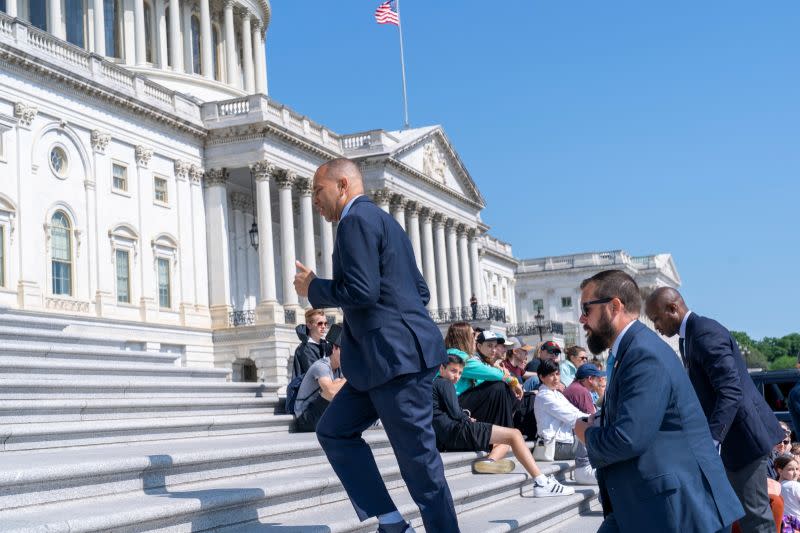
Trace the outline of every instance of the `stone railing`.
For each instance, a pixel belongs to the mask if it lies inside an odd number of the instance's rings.
[[[564,335],[564,324],[556,321],[545,320],[540,323],[532,322],[521,323],[510,325],[507,329],[507,336],[519,336],[545,334],[545,333],[550,334]]]
[[[199,106],[191,98],[170,90],[143,77],[135,74],[98,55],[58,38],[19,19],[14,19],[0,11],[0,44],[9,45],[41,61],[43,65],[50,63],[57,67],[66,68],[70,73],[102,86],[113,86],[113,90],[122,93],[127,100],[145,102],[152,107],[180,118],[191,123],[195,127],[202,128]]]
[[[370,152],[383,150],[384,146],[389,139],[385,131],[379,130],[373,130],[371,131],[342,136],[341,141],[343,150],[351,152]]]
[[[565,270],[574,268],[604,266],[611,265],[629,265],[633,262],[633,258],[623,251],[617,251],[599,252],[539,258],[535,259],[528,259],[521,261],[518,267],[518,273]]]
[[[341,146],[340,137],[336,134],[298,113],[266,96],[260,94],[217,102],[209,102],[202,105],[202,117],[212,130],[232,126],[251,124],[266,121],[272,122],[289,131],[336,152],[341,152]]]
[[[251,310],[238,310],[229,313],[228,320],[229,327],[236,327],[253,325],[255,322],[255,311]]]
[[[506,312],[505,308],[491,305],[479,305],[474,307],[469,306],[465,307],[431,310],[428,312],[436,324],[442,324],[463,321],[489,321],[506,323]]]

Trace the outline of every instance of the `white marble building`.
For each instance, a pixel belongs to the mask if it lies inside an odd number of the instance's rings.
[[[319,163],[344,155],[360,161],[371,196],[407,229],[432,295],[430,311],[441,320],[465,316],[473,293],[487,313],[501,307],[506,320],[515,320],[514,274],[517,264],[508,245],[490,237],[479,215],[486,203],[440,126],[400,131],[375,130],[349,135],[340,135],[267,97],[265,39],[271,9],[265,0],[81,0],[0,0],[0,71],[0,304],[30,313],[70,315],[75,330],[97,332],[154,350],[182,352],[183,364],[235,368],[254,360],[260,380],[285,381],[288,359],[297,340],[293,329],[307,302],[299,301],[292,287],[295,258],[329,276],[335,229],[312,210],[310,180]]]

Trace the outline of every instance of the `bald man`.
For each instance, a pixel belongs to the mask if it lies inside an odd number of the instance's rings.
[[[459,532],[454,508],[432,427],[432,383],[437,369],[447,358],[442,335],[425,308],[429,299],[428,287],[417,267],[411,243],[401,226],[389,215],[364,196],[363,180],[357,164],[341,157],[322,165],[313,178],[313,201],[319,212],[329,221],[339,221],[333,253],[333,279],[321,279],[299,262],[294,286],[300,296],[307,296],[313,308],[341,307],[344,314],[344,328],[341,343],[341,367],[347,382],[330,404],[317,427],[317,436],[361,520],[377,515],[380,533],[407,533],[413,530],[397,510],[384,484],[370,449],[360,435],[379,418],[393,447],[402,475],[412,497],[419,507],[426,531],[444,533]]]
[[[728,478],[746,513],[740,521],[742,531],[763,533],[774,532],[776,527],[769,504],[769,498],[763,481],[767,476],[767,458],[774,445],[783,438],[783,433],[774,414],[756,389],[737,344],[727,329],[712,319],[700,316],[690,311],[679,292],[673,288],[663,287],[654,291],[646,300],[646,313],[661,334],[668,337],[678,334],[681,356],[709,424],[709,428],[720,453]]]

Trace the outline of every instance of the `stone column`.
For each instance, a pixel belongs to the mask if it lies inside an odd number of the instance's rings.
[[[65,40],[66,38],[64,19],[62,12],[62,0],[48,0],[48,32],[59,38]]]
[[[459,272],[459,267],[457,250],[456,231],[456,225],[454,220],[451,219],[447,221],[446,227],[447,263],[448,267],[447,271],[449,279],[449,287],[452,305],[455,308],[459,308],[463,305],[461,297],[461,286]]]
[[[444,221],[443,216],[438,213],[433,216],[433,226],[435,253],[435,267],[437,279],[438,297],[440,308],[447,309],[451,308],[451,304],[449,292],[446,252]]]
[[[209,303],[208,260],[206,236],[206,215],[202,182],[204,174],[202,168],[192,165],[189,171],[191,202],[192,239],[193,259],[192,263],[194,284],[194,298],[195,310],[199,316],[207,315]]]
[[[483,292],[482,288],[479,257],[478,248],[478,239],[477,232],[474,228],[468,229],[469,242],[470,267],[472,291],[478,300],[479,305],[487,304],[486,296]]]
[[[284,306],[299,308],[297,295],[293,286],[294,276],[296,272],[295,259],[296,261],[294,221],[292,202],[292,187],[296,177],[292,171],[283,171],[277,178],[279,193],[282,269]]]
[[[234,25],[233,0],[226,0],[224,7],[224,33],[226,56],[226,63],[227,83],[241,89],[241,83],[237,67],[237,55]]]
[[[472,295],[468,245],[466,229],[463,224],[459,224],[457,228],[458,244],[458,255],[460,266],[460,274],[462,306],[468,306]]]
[[[134,29],[135,51],[135,61],[136,65],[144,65],[146,61],[145,22],[144,11],[144,5],[143,0],[134,0]]]
[[[17,294],[19,307],[23,309],[41,308],[43,303],[39,274],[42,270],[41,249],[36,246],[27,246],[22,243],[31,242],[46,244],[37,237],[43,221],[33,213],[26,209],[17,209],[17,219],[16,240],[18,244],[15,248],[19,255],[18,280]],[[31,180],[29,172],[32,164],[32,155],[30,147],[34,144],[32,126],[38,113],[38,107],[19,101],[14,104],[13,114],[17,121],[15,146],[16,152],[10,155],[16,158],[16,184],[18,192],[17,206],[33,205],[38,197],[38,192],[35,181]],[[45,287],[47,282],[45,277],[43,283]],[[47,225],[50,221],[44,221]]]
[[[434,256],[434,247],[432,226],[433,212],[428,208],[424,208],[420,213],[422,220],[422,244],[424,249],[423,260],[424,270],[423,274],[429,288],[430,296],[428,307],[431,310],[439,309],[439,305],[435,263]]]
[[[244,13],[242,20],[242,27],[241,31],[242,35],[243,55],[244,89],[248,94],[253,94],[255,89],[254,82],[254,75],[251,30],[250,20],[251,16],[250,13]]]
[[[319,276],[324,278],[331,279],[333,274],[332,271],[333,234],[331,223],[325,220],[323,216],[318,214],[318,219],[320,231],[321,243],[321,260]]]
[[[176,182],[176,203],[178,219],[178,233],[179,247],[181,292],[182,300],[179,305],[179,309],[183,325],[189,325],[194,314],[195,289],[193,275],[194,252],[193,247],[193,227],[195,223],[192,217],[192,210],[191,185],[189,179],[189,173],[191,169],[191,164],[185,161],[175,160],[174,165],[174,174]]]
[[[200,8],[201,53],[201,70],[203,76],[210,79],[214,78],[212,41],[211,22],[209,4],[209,0],[199,0]]]
[[[255,66],[255,92],[258,94],[267,94],[266,75],[266,60],[263,23],[254,19],[253,24],[253,47]]]
[[[274,245],[272,227],[271,200],[270,195],[270,182],[276,175],[277,169],[270,163],[266,161],[260,161],[250,166],[256,182],[257,208],[257,220],[259,239],[258,255],[259,259],[259,279],[260,291],[258,304],[256,312],[258,322],[265,324],[284,323],[283,308],[277,303],[274,255]]]
[[[395,219],[405,231],[406,230],[405,211],[406,206],[406,202],[401,195],[394,195],[391,204],[392,209],[393,207],[393,215]]]
[[[104,0],[93,0],[93,17],[94,39],[94,47],[93,51],[99,55],[106,56],[105,39]],[[12,14],[10,9],[12,5],[16,9],[16,0],[7,0],[8,14],[13,17],[17,16],[16,13]]]
[[[314,237],[313,213],[311,196],[312,190],[312,181],[308,178],[298,178],[296,182],[296,186],[299,197],[300,218],[301,232],[302,252],[300,261],[307,267],[316,272],[316,257]]]
[[[165,0],[155,0],[155,20],[154,37],[155,41],[153,55],[153,63],[160,69],[166,69],[168,66],[167,45],[166,47],[167,33],[165,11]]]
[[[227,197],[227,184],[229,177],[226,169],[212,169],[207,172],[205,177],[206,193],[206,210],[207,214],[206,229],[208,257],[208,271],[211,277],[209,289],[210,299],[210,310],[213,326],[218,327],[227,327],[229,314],[232,309],[230,299],[231,276],[229,258],[229,246],[228,235],[229,219]]]
[[[18,13],[17,0],[6,0],[6,13],[11,17],[17,17]],[[95,0],[95,10],[96,8],[96,4],[97,0]]]
[[[423,256],[420,239],[419,212],[419,205],[415,202],[408,202],[406,205],[406,211],[408,215],[408,223],[407,232],[410,238],[415,257],[416,263],[418,268],[422,273],[423,269]]]
[[[172,70],[176,72],[183,72],[184,68],[183,63],[183,48],[181,44],[181,36],[180,23],[181,17],[179,0],[171,0],[168,7],[169,11],[170,26],[169,30],[170,48],[170,61]],[[103,0],[94,0],[98,2]]]
[[[380,189],[372,192],[373,201],[386,213],[390,213],[390,202],[392,195],[388,189]]]
[[[183,26],[184,30],[182,33],[183,46],[179,47],[183,56],[184,72],[191,74],[191,73],[200,74],[200,72],[194,72],[193,49],[191,26],[191,18],[192,11],[191,6],[179,4],[181,8],[181,16],[183,19]]]
[[[140,316],[142,321],[148,321],[156,311],[158,307],[157,300],[157,286],[155,274],[155,266],[152,247],[147,243],[142,243],[140,250],[142,257],[141,279]],[[135,146],[135,155],[137,171],[138,194],[141,199],[152,198],[152,177],[148,167],[154,150],[143,146]],[[139,235],[147,235],[145,227],[150,225],[143,216],[140,203],[139,218]]]
[[[249,246],[249,237],[245,223],[245,213],[251,208],[248,196],[243,193],[234,193],[231,198],[234,211],[234,230],[235,238],[234,243],[234,248],[236,271],[236,299],[235,304],[238,310],[243,310],[246,297],[249,291],[248,286],[247,263],[247,251],[245,246]]]
[[[258,292],[258,279],[259,275],[258,268],[258,253],[255,247],[251,245],[249,232],[255,220],[252,210],[244,213],[244,220],[246,233],[245,238],[247,273],[247,283],[248,291],[246,295],[244,309],[253,310],[256,308],[256,296]]]
[[[95,281],[94,287],[95,311],[98,316],[104,316],[106,308],[113,305],[113,290],[110,285],[114,279],[110,261],[101,261],[101,257],[108,258],[108,254],[101,254],[101,249],[106,249],[101,244],[97,218],[98,207],[96,189],[97,182],[102,183],[109,178],[110,168],[106,154],[106,150],[110,140],[110,134],[99,130],[92,130],[90,138],[94,156],[93,160],[94,174],[92,178],[93,187],[90,195],[87,187],[87,220],[89,241],[94,243],[94,256],[89,254],[90,270],[93,266]]]

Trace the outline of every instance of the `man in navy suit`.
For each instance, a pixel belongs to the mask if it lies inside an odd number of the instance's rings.
[[[619,270],[607,270],[583,281],[581,285],[581,318],[590,351],[596,355],[608,348],[615,359],[613,377],[606,391],[599,427],[579,419],[574,432],[586,444],[591,464],[596,468],[605,518],[600,533],[646,531],[708,533],[724,531],[744,512],[727,478],[696,396],[686,375],[673,351],[657,334],[638,321],[641,305],[640,289],[629,275]]]
[[[432,427],[432,382],[439,365],[447,360],[442,335],[425,308],[429,298],[428,288],[416,265],[411,243],[401,226],[363,194],[363,180],[357,164],[341,157],[322,165],[313,178],[313,201],[320,213],[329,221],[339,221],[333,255],[333,279],[322,279],[298,262],[295,287],[299,296],[306,296],[314,308],[340,307],[344,314],[344,329],[341,342],[341,367],[348,382],[335,397],[317,426],[317,436],[331,464],[341,481],[360,519],[379,516],[379,533],[389,533],[413,531],[397,510],[383,482],[370,449],[361,437],[362,431],[380,419],[393,448],[403,477],[414,500],[419,507],[426,531],[440,533],[459,532],[458,523]]]
[[[647,299],[646,313],[661,334],[668,337],[678,334],[681,357],[706,417],[712,437],[719,451],[731,484],[745,510],[745,516],[740,522],[742,531],[764,533],[774,531],[776,527],[770,506],[766,483],[768,456],[774,445],[783,439],[784,434],[774,414],[756,388],[748,373],[745,362],[735,341],[728,330],[716,321],[696,314],[689,310],[679,292],[673,288],[663,287],[654,291]]]

